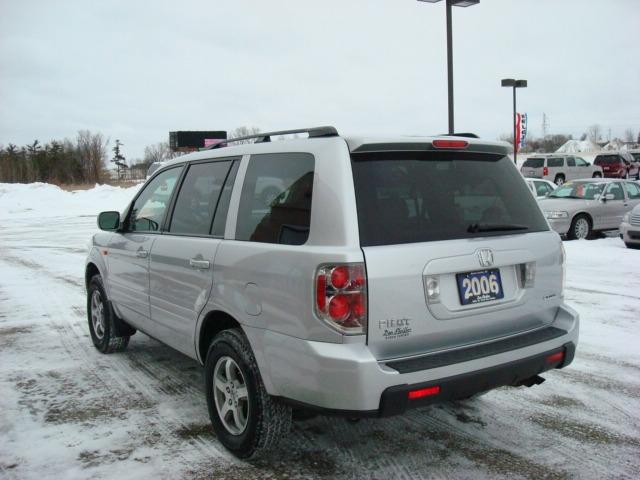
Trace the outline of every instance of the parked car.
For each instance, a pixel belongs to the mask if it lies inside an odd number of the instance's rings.
[[[565,235],[570,239],[584,239],[590,237],[593,232],[618,229],[624,215],[640,202],[640,187],[637,183],[625,181],[617,181],[609,179],[585,179],[566,183],[559,187],[546,198],[540,201],[540,206],[553,229],[561,235]]]
[[[551,181],[557,185],[562,185],[565,181],[584,178],[599,178],[603,177],[603,170],[598,166],[590,164],[582,158],[573,155],[551,154],[529,156],[526,160],[521,168],[521,172],[523,176],[531,178],[539,178]]]
[[[631,153],[627,152],[617,152],[597,155],[593,164],[602,167],[604,177],[609,178],[618,178],[627,179],[631,178],[640,179],[640,165]]]
[[[385,138],[340,137],[333,127],[256,134],[257,143],[226,146],[233,142],[171,160],[146,182],[125,212],[101,212],[86,265],[87,307],[90,336],[95,347],[104,354],[124,349],[137,329],[203,364],[208,411],[217,439],[239,457],[259,456],[290,430],[293,409],[306,409],[349,417],[385,417],[427,404],[465,398],[499,386],[530,386],[542,383],[541,372],[571,364],[578,339],[578,314],[563,302],[565,255],[559,236],[553,232],[509,157],[507,144],[463,137]],[[259,190],[264,178],[279,179],[282,191],[267,200]],[[309,138],[271,142],[267,139],[293,133],[307,133]]]
[[[537,179],[527,178],[525,180],[527,185],[536,199],[541,199],[546,197],[550,193],[556,189],[557,185],[547,180],[541,179]]]
[[[628,248],[640,248],[640,205],[636,205],[633,209],[624,216],[620,228],[620,237]],[[638,191],[640,191],[640,187],[638,187]]]

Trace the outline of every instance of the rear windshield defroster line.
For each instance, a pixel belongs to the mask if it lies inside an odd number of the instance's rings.
[[[352,153],[352,166],[356,198],[361,246],[390,245],[487,236],[519,234],[549,230],[546,221],[518,171],[507,156],[495,154],[456,152],[397,152]],[[485,226],[498,225],[502,228],[481,228]],[[504,228],[513,225],[514,229]]]

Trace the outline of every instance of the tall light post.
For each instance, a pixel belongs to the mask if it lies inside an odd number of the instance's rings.
[[[514,163],[518,164],[517,163],[517,154],[518,144],[516,122],[516,88],[527,88],[527,80],[503,79],[502,78],[501,83],[502,87],[513,87],[513,136],[514,158]]]
[[[447,38],[447,60],[448,82],[448,124],[449,134],[454,134],[454,107],[453,84],[453,74],[452,29],[452,16],[451,9],[452,6],[467,7],[478,4],[481,0],[446,0],[446,16]],[[442,0],[417,0],[421,2],[436,3]]]

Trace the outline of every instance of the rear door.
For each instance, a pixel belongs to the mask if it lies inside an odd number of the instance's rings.
[[[384,359],[412,355],[484,341],[540,327],[553,321],[560,291],[559,243],[556,235],[548,230],[548,226],[528,188],[508,157],[500,155],[460,152],[386,152],[351,155],[356,194],[360,239],[366,262],[369,310],[368,345],[377,358]],[[523,277],[527,263],[537,264],[535,286],[525,287]]]
[[[558,184],[564,183],[561,181],[563,177],[564,180],[568,180],[565,165],[565,159],[562,157],[551,157],[547,159],[548,173],[544,178]]]
[[[228,158],[218,160],[193,163],[189,166],[173,206],[173,212],[167,222],[166,231],[155,240],[150,257],[150,305],[152,329],[149,333],[161,341],[188,355],[194,355],[194,335],[198,316],[209,297],[214,275],[213,268],[216,253],[224,235],[224,230],[231,191],[239,158]]]
[[[137,327],[146,331],[149,327],[149,254],[155,241],[159,236],[161,227],[174,189],[182,170],[180,166],[162,172],[150,180],[134,201],[125,222],[125,232],[114,235],[109,245],[107,259],[109,271],[109,290],[111,298],[125,318]]]
[[[624,187],[626,191],[627,197],[627,201],[628,205],[626,210],[629,211],[633,209],[636,205],[640,204],[640,184],[631,182],[624,182]]]
[[[622,218],[628,210],[628,204],[623,187],[623,182],[613,182],[608,184],[604,191],[604,195],[612,194],[615,197],[611,200],[607,200],[604,204],[603,213],[603,228],[607,228],[614,229],[619,227],[622,222]]]

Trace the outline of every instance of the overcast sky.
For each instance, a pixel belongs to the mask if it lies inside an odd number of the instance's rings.
[[[0,145],[74,137],[79,129],[89,129],[122,141],[127,159],[142,157],[145,145],[167,140],[169,130],[230,130],[241,125],[280,129],[329,124],[345,133],[438,134],[447,130],[445,3],[430,4],[409,0],[282,0],[134,1],[0,0]],[[527,78],[530,88],[518,91],[518,110],[529,114],[531,133],[540,135],[543,111],[548,115],[551,133],[570,133],[578,137],[589,125],[600,123],[606,135],[621,136],[627,128],[640,131],[640,0],[484,0],[472,8],[454,8],[454,59],[456,131],[472,131],[492,140],[511,129],[511,91],[500,87],[501,77]]]

